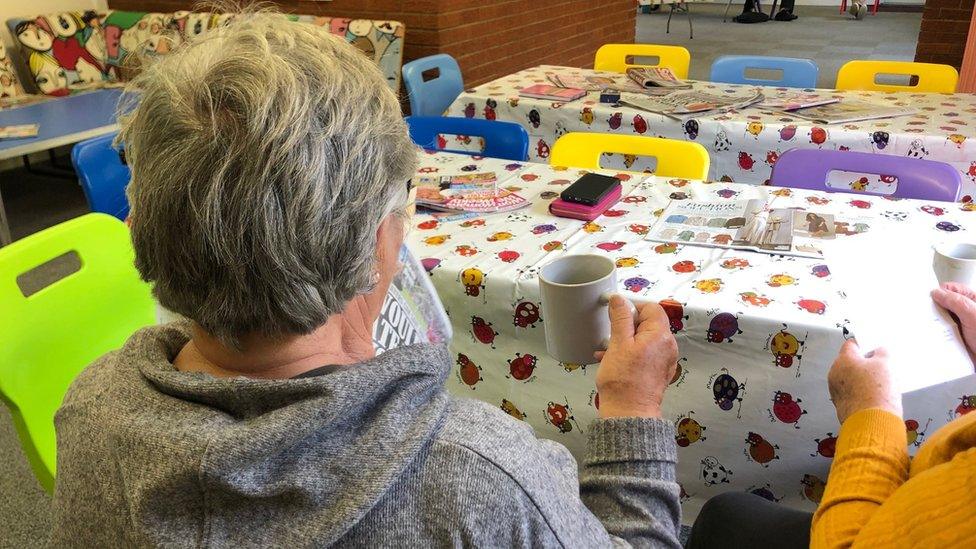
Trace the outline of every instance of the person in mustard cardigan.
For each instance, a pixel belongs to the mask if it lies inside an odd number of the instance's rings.
[[[884,348],[864,354],[854,341],[847,341],[828,374],[828,386],[841,426],[825,492],[817,510],[813,515],[775,505],[750,494],[726,493],[707,502],[696,522],[687,547],[796,547],[808,544],[813,548],[867,547],[874,549],[893,547],[976,547],[976,508],[969,503],[976,488],[976,413],[959,416],[925,441],[913,459],[909,459],[900,395],[892,386]],[[932,300],[958,317],[960,330],[970,353],[976,357],[976,291],[961,284],[947,283],[932,292]],[[738,538],[730,540],[728,527],[723,535],[718,526],[731,520],[750,527],[736,528]]]

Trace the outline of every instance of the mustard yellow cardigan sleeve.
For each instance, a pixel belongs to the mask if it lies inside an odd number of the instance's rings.
[[[866,409],[852,415],[842,424],[824,495],[814,516],[811,531],[811,548],[849,547],[880,506],[909,478],[909,461],[906,430],[902,419],[892,413],[879,409]]]

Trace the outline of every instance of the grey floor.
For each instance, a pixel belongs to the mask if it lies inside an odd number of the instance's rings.
[[[696,37],[689,40],[686,14],[676,13],[672,21],[670,35],[665,33],[667,11],[638,16],[637,42],[685,45],[692,51],[691,78],[707,80],[710,63],[721,54],[775,55],[813,58],[821,67],[820,87],[832,87],[837,69],[846,60],[857,58],[913,60],[921,13],[882,13],[857,22],[838,14],[836,8],[799,6],[796,13],[801,17],[793,22],[772,22],[750,25],[722,22],[723,4],[693,4],[691,8]],[[22,453],[6,408],[0,407],[0,547],[33,547],[48,529],[50,520],[46,496],[37,483]],[[0,172],[0,191],[6,206],[14,240],[87,212],[88,208],[83,194],[76,181],[35,176],[22,168]],[[739,4],[730,11],[730,15],[742,10]]]
[[[838,7],[797,6],[794,13],[800,17],[792,22],[771,21],[755,24],[732,23],[731,17],[742,11],[742,2],[735,2],[729,12],[729,22],[722,23],[725,4],[690,4],[695,37],[690,40],[687,14],[675,12],[672,19],[670,33],[666,33],[668,8],[649,14],[639,14],[637,18],[637,42],[682,45],[690,50],[692,58],[689,77],[693,79],[708,80],[711,62],[721,55],[758,55],[812,58],[820,67],[819,87],[830,88],[834,86],[836,72],[845,61],[857,59],[913,60],[921,21],[921,13],[882,12],[859,21],[838,13]],[[771,2],[767,0],[761,4],[767,13]]]

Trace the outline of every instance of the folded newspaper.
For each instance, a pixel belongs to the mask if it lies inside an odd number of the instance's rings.
[[[762,92],[757,89],[747,90],[742,93],[721,95],[698,91],[676,91],[666,95],[654,97],[628,93],[622,93],[620,102],[644,111],[660,114],[680,120],[691,115],[707,113],[714,114],[745,108],[765,100]]]
[[[841,100],[836,97],[814,93],[793,93],[770,98],[766,97],[761,103],[757,105],[760,108],[784,111],[792,111],[836,103]]]
[[[790,116],[804,119],[823,124],[836,124],[894,117],[915,114],[919,110],[912,108],[881,105],[866,102],[846,100],[842,101],[789,111]]]
[[[614,88],[619,82],[614,78],[606,76],[571,74],[567,74],[551,72],[547,72],[546,77],[553,85],[564,88],[575,88],[590,91],[600,91],[606,88]]]
[[[656,87],[674,89],[691,89],[692,83],[677,78],[670,68],[664,67],[643,67],[641,68],[629,68],[626,72],[627,76],[638,85],[644,88],[649,88]]]
[[[649,232],[645,239],[660,242],[675,242],[701,246],[750,250],[760,252],[818,258],[823,256],[819,242],[835,238],[837,230],[833,215],[816,213],[796,208],[775,208],[763,199],[753,199],[748,201],[714,202],[672,201]]]
[[[482,172],[459,175],[429,176],[414,177],[413,182],[417,189],[416,206],[429,209],[450,212],[467,212],[484,213],[507,212],[528,206],[529,202],[516,193],[498,186],[497,178],[495,172]]]

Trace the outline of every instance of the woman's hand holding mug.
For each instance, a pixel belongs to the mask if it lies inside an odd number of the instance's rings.
[[[667,315],[658,303],[645,303],[639,306],[635,317],[633,306],[624,298],[615,294],[610,298],[609,311],[611,334],[607,351],[595,353],[601,362],[595,379],[600,401],[599,414],[601,418],[626,417],[660,417],[663,395],[675,372],[678,355],[678,346],[671,332]]]

